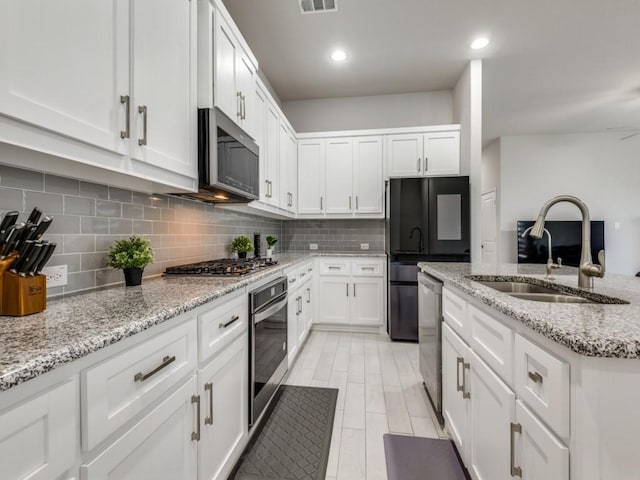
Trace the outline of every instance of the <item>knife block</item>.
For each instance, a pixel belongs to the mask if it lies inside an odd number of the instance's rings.
[[[7,270],[0,278],[2,296],[0,314],[14,316],[23,316],[41,312],[46,309],[46,276],[41,274],[33,276],[21,276]]]

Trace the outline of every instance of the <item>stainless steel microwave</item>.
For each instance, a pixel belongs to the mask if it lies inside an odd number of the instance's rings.
[[[181,194],[185,196],[212,203],[245,203],[259,199],[259,148],[253,139],[218,108],[208,109],[198,109],[198,175],[199,189],[197,193]]]

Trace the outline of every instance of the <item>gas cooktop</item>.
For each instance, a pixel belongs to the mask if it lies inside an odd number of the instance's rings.
[[[218,259],[183,265],[170,267],[166,269],[165,274],[176,275],[203,275],[208,276],[231,277],[242,276],[254,273],[264,268],[276,265],[278,262],[270,258],[252,258],[248,259]]]

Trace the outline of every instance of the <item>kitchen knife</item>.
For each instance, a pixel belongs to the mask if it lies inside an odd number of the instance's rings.
[[[35,272],[40,273],[50,259],[56,248],[56,243],[52,243],[50,244],[46,244],[46,249],[43,254],[38,261],[38,265],[34,268]]]
[[[31,254],[31,251],[34,247],[36,243],[35,241],[27,240],[21,246],[18,252],[17,256],[14,260],[11,266],[11,270],[18,271],[25,261],[27,257]]]
[[[30,232],[27,238],[29,240],[39,240],[49,227],[53,220],[51,217],[45,216],[44,217],[37,226],[33,232]]]
[[[42,215],[42,211],[37,207],[35,207],[32,211],[28,218],[26,222],[27,224],[31,223],[33,224],[37,224],[40,219]]]
[[[31,239],[38,227],[38,225],[36,224],[27,223],[25,229],[22,234],[20,238],[19,245],[17,246],[21,247],[25,240]]]
[[[8,232],[2,252],[2,256],[6,257],[11,254],[16,247],[25,225],[23,223],[21,224],[12,226]]]
[[[43,245],[38,243],[32,248],[30,253],[23,262],[20,266],[20,269],[17,269],[18,273],[23,276],[28,272],[32,270],[33,267],[36,266],[38,259],[42,253]]]
[[[49,245],[47,244],[38,243],[37,246],[41,247],[34,251],[32,259],[30,264],[25,267],[23,265],[23,273],[33,276],[36,272],[36,270],[47,251]]]
[[[9,228],[15,224],[19,216],[19,211],[10,211],[5,214],[5,216],[0,223],[0,243],[4,243],[4,239],[7,233]]]

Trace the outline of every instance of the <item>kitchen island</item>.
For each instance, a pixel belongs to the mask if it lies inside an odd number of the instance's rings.
[[[640,445],[637,435],[640,424],[636,411],[640,398],[640,278],[608,274],[604,279],[597,279],[593,291],[577,288],[577,270],[563,267],[562,273],[550,282],[544,279],[544,265],[487,265],[422,263],[421,270],[443,282],[443,410],[446,426],[473,478],[590,479],[637,479],[637,455]],[[583,297],[594,303],[550,303],[521,299],[490,287],[491,282],[515,282],[552,288],[559,293]]]

